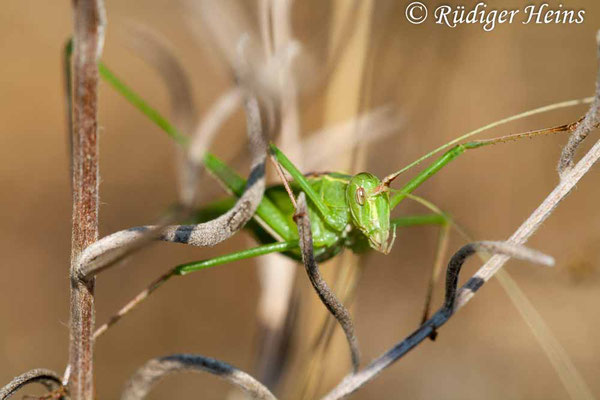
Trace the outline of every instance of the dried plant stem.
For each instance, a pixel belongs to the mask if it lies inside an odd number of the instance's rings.
[[[22,388],[32,383],[39,383],[45,386],[48,391],[58,389],[61,385],[61,381],[59,376],[53,371],[45,369],[34,369],[16,377],[8,384],[0,389],[0,400],[5,400],[9,398]]]
[[[355,391],[432,334],[450,318],[443,307],[420,328],[411,335],[378,358],[364,369],[356,374],[347,377],[322,400],[329,400],[340,399]],[[600,141],[598,141],[573,169],[567,171],[558,185],[542,203],[510,238],[509,243],[516,245],[523,244],[538,229],[541,224],[552,212],[556,207],[569,193],[574,186],[600,157]],[[495,255],[477,271],[473,277],[458,291],[454,305],[454,312],[461,308],[474,296],[476,291],[498,271],[510,257],[506,255]],[[572,396],[571,390],[580,390],[567,385],[567,389]]]
[[[550,361],[561,381],[570,395],[570,399],[584,400],[582,399],[592,400],[595,398],[591,391],[564,348],[553,334],[542,317],[528,298],[508,272],[501,268],[495,275],[496,280],[498,281],[517,310],[536,338],[539,344]],[[454,221],[449,223],[461,237],[468,241],[472,241],[471,237],[467,234],[465,229]],[[490,257],[485,255],[478,256],[484,263],[488,261]],[[437,212],[432,208],[432,211]]]
[[[252,156],[252,162],[251,169],[244,192],[237,201],[234,207],[219,217],[205,223],[194,225],[150,226],[133,228],[117,232],[103,238],[87,248],[82,253],[78,261],[78,274],[85,279],[90,278],[113,265],[125,256],[147,244],[153,239],[203,247],[215,245],[225,240],[242,228],[247,221],[251,219],[262,198],[265,186],[266,134],[263,128],[261,120],[258,101],[253,98],[248,98],[246,104],[249,145]],[[202,143],[208,139],[194,138],[190,148],[190,162],[199,170],[202,166],[202,157],[205,147]],[[210,131],[216,133],[216,126]],[[196,197],[192,193],[191,198]]]
[[[600,92],[600,66],[598,69],[596,81],[596,94],[590,108],[577,127],[575,131],[571,136],[567,145],[563,148],[558,165],[558,172],[561,179],[573,166],[575,153],[580,144],[582,143],[591,131],[600,125],[600,96],[598,95]],[[600,63],[600,31],[598,31],[596,36],[597,46],[597,56]]]
[[[445,324],[455,312],[456,306],[457,293],[467,290],[476,291],[485,282],[476,274],[457,292],[458,277],[463,264],[467,258],[478,252],[484,252],[496,254],[502,254],[506,257],[512,257],[549,266],[554,265],[554,260],[548,256],[533,250],[506,242],[494,242],[486,241],[470,243],[464,246],[452,256],[447,268],[446,279],[446,290],[444,304],[433,316],[410,335],[375,360],[362,370],[343,379],[340,384],[325,396],[321,400],[335,400],[344,398],[358,389],[429,337],[434,339],[438,328]]]
[[[365,170],[368,145],[364,133],[364,121],[359,112],[369,105],[370,45],[372,41],[372,25],[375,2],[371,0],[355,1],[335,0],[330,2],[331,14],[328,26],[328,31],[323,33],[330,46],[324,71],[323,114],[322,125],[329,128],[342,124],[353,118],[357,119],[347,125],[348,130],[343,137],[343,144],[331,142],[332,137],[328,140],[317,139],[318,147],[314,152],[309,148],[305,149],[306,161],[314,163],[317,155],[323,156],[323,149],[334,149],[335,157],[329,154],[327,160],[326,170],[352,171],[356,172]],[[304,367],[306,371],[295,385],[301,399],[315,399],[321,385],[330,385],[347,371],[346,363],[340,363],[337,356],[347,344],[334,335],[335,322],[322,325],[323,311],[317,310],[311,305],[309,321],[314,328],[303,328],[302,336],[309,338],[307,355]],[[334,292],[342,300],[349,295],[359,276],[359,256],[350,252],[345,252],[336,259],[335,264],[323,271],[328,281],[339,289]],[[337,282],[331,274],[335,269],[340,271],[339,278],[345,277],[345,288]],[[315,170],[324,169],[314,165],[304,164],[307,168]],[[319,341],[315,347],[314,338]],[[361,144],[352,146],[352,142]],[[349,307],[348,302],[344,301],[345,305]]]
[[[93,342],[92,337],[94,322],[94,279],[81,280],[77,272],[77,261],[82,250],[97,240],[98,236],[98,152],[97,129],[97,95],[98,73],[97,63],[102,52],[105,21],[103,0],[73,0],[74,11],[73,108],[72,142],[73,210],[71,267],[71,305],[69,362],[71,369],[69,392],[74,400],[92,400],[94,396],[93,375]]]
[[[560,182],[555,188],[509,239],[510,243],[520,244],[524,244],[554,210],[558,205],[570,192],[573,188],[595,163],[600,157],[600,141],[598,141],[582,159],[572,169],[565,171]],[[486,281],[490,278],[505,264],[508,259],[503,256],[493,256],[476,274]],[[475,293],[467,291],[460,291],[456,305],[457,309],[465,305],[472,297]]]
[[[207,372],[220,377],[228,381],[239,388],[245,391],[252,399],[273,400],[277,400],[275,396],[263,385],[250,375],[236,368],[221,361],[198,355],[188,354],[176,354],[154,359],[149,361],[137,370],[127,383],[120,400],[140,400],[145,398],[155,384],[167,375],[182,372]]]
[[[323,400],[335,400],[343,398],[355,391],[432,334],[449,319],[446,308],[449,301],[447,292],[446,305],[416,331],[374,361],[364,369],[356,374],[347,376],[344,380],[323,398]],[[600,139],[574,167],[561,169],[561,179],[559,183],[545,199],[508,240],[508,243],[518,246],[524,244],[550,215],[558,205],[570,192],[579,181],[600,158]],[[463,307],[474,296],[476,291],[487,281],[499,271],[509,258],[509,255],[493,255],[457,293],[454,302],[453,313]],[[585,118],[594,121],[599,120],[600,109],[596,106],[600,103],[600,81],[596,85],[595,97],[591,99],[592,104]],[[588,397],[586,390],[564,382],[571,397],[575,398],[582,393]],[[596,128],[596,124],[586,124],[582,123],[577,128],[582,130],[578,137],[586,137],[590,131]],[[562,161],[566,152],[572,154],[567,145],[559,165],[570,164]],[[600,48],[600,32],[597,36],[598,47]],[[597,77],[600,80],[600,72]]]
[[[353,371],[357,371],[360,363],[360,356],[357,339],[354,332],[354,326],[349,312],[337,298],[324,280],[319,270],[318,265],[314,257],[311,227],[305,196],[302,191],[297,200],[298,206],[294,218],[298,226],[299,241],[303,262],[310,280],[314,288],[321,300],[328,310],[336,319],[342,328],[346,336],[351,355]]]
[[[292,0],[258,0],[258,13],[262,54],[259,59],[267,65],[277,65],[272,74],[272,83],[279,93],[274,103],[277,111],[271,116],[276,117],[279,134],[277,141],[279,146],[292,152],[288,155],[297,160],[302,158],[298,144],[301,129],[298,107],[298,87],[292,67],[299,54],[299,46],[294,38],[291,23],[291,12]],[[293,281],[296,269],[291,260],[283,260],[279,255],[271,254],[258,259],[258,274],[261,290],[259,295],[256,315],[259,332],[256,363],[258,372],[257,377],[264,383],[273,388],[278,384],[289,355],[288,348],[289,333],[293,325],[294,313],[290,314]],[[279,165],[275,163],[275,169],[282,180],[286,182]]]
[[[233,208],[221,216],[210,221],[196,225],[185,225],[167,226],[163,224],[129,229],[114,233],[101,239],[81,253],[79,273],[84,277],[94,276],[129,254],[154,240],[159,240],[198,246],[213,246],[226,239],[242,228],[253,215],[256,208],[261,201],[265,185],[264,173],[266,156],[266,133],[262,125],[258,101],[250,97],[244,105],[247,115],[249,146],[253,158],[251,172],[244,192]],[[141,292],[126,304],[93,334],[94,341],[167,281],[176,274],[178,268],[174,268],[153,281]],[[200,129],[196,137],[204,135],[212,137],[217,130],[223,118],[214,117],[215,112],[210,114],[214,116],[200,125],[215,125],[209,129]],[[200,168],[202,164],[202,154],[208,144],[199,143],[196,156],[191,155],[190,159]],[[201,142],[199,137],[195,142]],[[172,220],[168,218],[165,222]]]
[[[554,210],[557,206],[570,192],[577,183],[600,157],[600,141],[598,141],[582,159],[572,169],[568,169],[563,173],[561,181],[557,186],[540,205],[509,239],[510,242],[518,244],[524,244]],[[559,374],[564,386],[572,399],[577,399],[583,398],[590,399],[594,398],[585,384],[582,380],[566,379],[564,374]],[[503,256],[494,256],[480,268],[476,275],[480,277],[483,283],[495,275],[506,262],[507,258]],[[461,290],[458,294],[455,307],[458,309],[464,306],[474,295],[474,291],[468,290]],[[571,372],[568,376],[573,377],[578,375]]]

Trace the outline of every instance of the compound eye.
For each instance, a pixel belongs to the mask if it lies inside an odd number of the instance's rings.
[[[363,206],[365,202],[365,191],[363,187],[358,187],[355,193],[356,202],[361,206]]]

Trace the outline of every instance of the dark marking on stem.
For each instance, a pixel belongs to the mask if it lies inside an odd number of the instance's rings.
[[[195,226],[185,225],[181,225],[179,226],[178,226],[174,233],[174,235],[173,242],[178,243],[186,244],[189,243],[194,227]]]
[[[246,200],[241,202],[236,210],[232,213],[227,222],[228,228],[235,232],[242,228],[243,226],[248,220],[247,216],[251,211],[252,207],[250,201]]]
[[[150,360],[137,370],[135,374],[128,381],[121,397],[122,400],[140,400],[144,398],[159,381],[168,375],[183,372],[206,372],[220,377],[228,381],[246,392],[252,399],[272,400],[276,400],[275,396],[262,384],[250,375],[224,362],[204,356],[192,354],[176,354]]]
[[[247,179],[246,188],[250,188],[251,187],[265,177],[265,164],[266,163],[262,162],[253,167]]]
[[[177,362],[183,367],[199,367],[203,368],[210,369],[212,374],[221,375],[228,374],[232,373],[235,369],[230,365],[214,359],[207,357],[198,358],[197,356],[188,355],[182,354],[184,355],[171,355],[161,358],[161,361],[166,362]]]
[[[120,260],[154,240],[173,241],[201,247],[213,246],[227,239],[243,226],[247,221],[251,219],[263,196],[265,184],[266,134],[263,130],[258,109],[258,103],[255,98],[249,97],[246,102],[247,126],[250,151],[252,155],[252,166],[249,181],[234,207],[222,215],[210,221],[193,226],[187,225],[169,225],[189,212],[187,206],[181,207],[181,216],[176,209],[174,215],[168,216],[156,225],[116,232],[87,247],[77,262],[77,277],[83,280],[91,279],[98,273],[110,267]],[[138,234],[142,229],[146,229],[143,235]],[[202,168],[202,163],[197,167]]]
[[[129,232],[138,232],[140,233],[148,231],[150,229],[146,226],[139,226],[137,227],[133,227],[126,229]]]
[[[472,292],[476,292],[485,282],[482,278],[475,276],[471,278],[470,278],[464,286],[465,289],[468,289],[472,291]]]

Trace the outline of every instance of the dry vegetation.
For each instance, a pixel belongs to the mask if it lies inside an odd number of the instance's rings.
[[[67,84],[71,152],[72,230],[69,333],[68,358],[51,358],[53,366],[67,364],[64,374],[37,368],[15,378],[0,391],[0,399],[8,398],[32,382],[43,383],[46,395],[80,400],[115,396],[117,389],[103,389],[116,374],[106,372],[107,365],[121,363],[131,376],[120,394],[123,400],[149,398],[154,385],[167,375],[182,372],[207,372],[225,379],[252,398],[307,398],[340,399],[358,390],[356,398],[381,398],[403,393],[402,385],[386,382],[369,392],[372,380],[414,348],[447,330],[440,328],[462,308],[495,273],[538,338],[517,346],[514,355],[539,343],[553,368],[548,367],[547,376],[559,377],[560,398],[589,399],[600,389],[592,379],[600,350],[585,342],[578,349],[591,357],[574,363],[513,281],[501,269],[510,257],[551,266],[555,259],[523,246],[600,158],[600,141],[585,149],[578,161],[575,156],[586,137],[600,126],[600,71],[593,98],[568,104],[592,103],[586,115],[570,126],[570,136],[559,157],[557,183],[543,185],[533,198],[519,193],[516,198],[526,204],[491,212],[512,180],[510,158],[499,171],[485,171],[476,166],[476,156],[461,168],[480,170],[491,186],[478,189],[478,179],[444,176],[457,193],[443,206],[472,201],[475,193],[489,191],[498,199],[479,209],[466,204],[454,213],[457,221],[497,217],[490,214],[516,214],[509,222],[524,221],[512,235],[509,225],[497,230],[475,229],[486,240],[490,232],[502,241],[445,242],[445,247],[459,250],[448,258],[442,307],[420,326],[415,322],[424,290],[406,289],[415,299],[396,309],[367,302],[349,311],[355,297],[364,297],[359,279],[380,262],[374,256],[356,257],[344,254],[339,266],[321,270],[314,259],[310,224],[303,193],[297,200],[296,220],[307,277],[286,266],[280,257],[261,265],[258,284],[247,285],[248,274],[241,278],[224,267],[196,274],[197,280],[179,279],[179,287],[153,292],[176,274],[168,269],[182,260],[205,258],[242,246],[235,234],[251,219],[265,191],[268,140],[276,140],[304,170],[312,168],[318,145],[333,137],[345,138],[337,156],[324,156],[327,170],[338,166],[349,171],[365,170],[371,154],[394,159],[392,170],[398,169],[396,157],[385,143],[395,143],[389,132],[398,132],[399,115],[408,115],[415,103],[377,108],[394,97],[384,85],[391,76],[386,56],[403,48],[389,35],[406,33],[393,25],[401,11],[388,1],[343,2],[334,0],[311,20],[311,7],[284,0],[259,0],[254,8],[243,2],[206,0],[186,3],[189,26],[207,54],[212,54],[225,89],[207,83],[199,105],[194,104],[193,79],[185,74],[185,57],[174,57],[180,42],[170,46],[157,29],[134,27],[134,48],[164,77],[174,125],[185,135],[175,153],[173,174],[163,144],[155,143],[151,131],[131,137],[130,155],[106,157],[111,163],[133,163],[99,168],[104,152],[118,151],[113,145],[105,150],[99,137],[112,131],[108,123],[104,129],[103,113],[120,112],[108,103],[102,113],[102,95],[111,96],[108,86],[99,91],[98,64],[110,42],[110,1],[106,16],[103,0],[74,0],[73,5],[73,73]],[[413,366],[429,385],[448,369],[470,370],[472,358],[499,338],[486,338],[480,327],[487,324],[499,325],[499,314],[485,314],[495,303],[489,301],[476,310],[472,319],[456,321],[451,340],[416,348],[424,357]],[[198,225],[182,225],[206,199],[218,197],[207,186],[202,158],[209,147],[236,153],[247,165],[248,184],[232,209],[214,220]],[[150,178],[138,187],[121,179],[108,203],[117,207],[123,192],[131,213],[140,202],[136,189],[155,194],[157,182],[168,183],[172,197],[158,195],[160,206],[134,218],[110,217],[101,236],[101,183],[107,185],[120,173],[136,178],[141,171]],[[598,215],[581,218],[574,213],[551,231],[557,235],[569,230],[579,244],[595,233],[587,227]],[[239,396],[222,388],[189,387],[181,380],[158,395],[174,398],[195,394]],[[506,368],[500,361],[495,374],[475,373],[478,390],[510,397],[514,392],[496,391],[505,379],[499,375]],[[163,253],[150,268],[138,268],[153,257],[157,241],[182,243],[191,247],[214,247],[175,255]],[[407,240],[405,264],[431,265],[433,246],[414,247],[427,257],[410,254],[408,245],[429,238],[419,234]],[[173,292],[202,291],[206,286],[193,287],[206,276],[210,283],[223,278],[222,297],[186,297]],[[432,97],[463,83],[461,75],[438,71],[439,78],[427,89]],[[458,287],[459,271],[468,257],[478,252],[492,255],[484,264]],[[33,358],[7,350],[7,375],[24,361],[38,363],[50,354],[46,348]],[[58,291],[36,290],[36,279],[13,279],[22,290],[5,298],[14,299],[34,291],[39,296],[56,296]],[[460,358],[460,350],[444,357],[437,354],[462,341],[483,342],[472,357]],[[406,397],[439,397],[447,393],[412,386],[406,389]],[[447,50],[441,38],[436,49],[413,50],[434,63]],[[144,300],[143,309],[157,309],[160,316],[149,326],[151,316],[124,315]],[[389,296],[397,296],[398,286],[373,283],[368,278],[366,285]],[[537,154],[530,146],[521,169],[537,172]],[[380,319],[406,319],[396,311],[414,308],[400,330]],[[545,398],[548,391],[523,387],[515,396]],[[533,245],[565,262],[551,245],[543,247],[541,240]],[[248,149],[238,146],[241,136],[228,133],[240,131],[244,123]],[[136,154],[154,167],[132,168]],[[455,390],[459,378],[443,377],[447,390]],[[331,129],[314,133],[312,146],[304,132],[322,126]],[[366,152],[366,145],[381,136],[384,144]],[[110,294],[101,290],[103,276],[111,278]],[[596,205],[598,192],[586,192],[589,201]],[[386,376],[406,374],[406,369],[394,368]],[[60,276],[63,270],[53,267],[44,273]],[[482,396],[462,388],[463,398]],[[36,336],[24,336],[28,346],[35,346]],[[161,346],[149,338],[156,333],[163,337]],[[596,290],[592,272],[583,277]],[[593,54],[592,39],[581,47]],[[586,329],[592,330],[598,321],[590,317]],[[254,358],[250,351],[254,339],[259,350]],[[368,349],[361,358],[358,338]],[[127,303],[128,296],[142,288],[143,292]],[[436,190],[426,188],[428,197],[437,198]],[[130,330],[119,343],[120,328]],[[13,347],[14,338],[6,337],[6,348]],[[529,333],[524,323],[513,329]],[[557,86],[553,99],[563,99]],[[226,318],[246,321],[237,326]],[[538,272],[534,278],[542,282],[546,277]],[[417,142],[414,138],[403,141],[408,146]],[[579,372],[575,364],[590,365]],[[596,40],[600,60],[600,32]],[[148,151],[155,144],[164,151]],[[203,336],[210,331],[213,339],[206,341]],[[422,76],[435,72],[422,68]],[[334,318],[322,316],[326,308]],[[555,168],[550,160],[543,169]],[[343,146],[351,156],[341,156]],[[131,130],[122,126],[120,136]],[[219,354],[219,361],[206,355]],[[246,299],[257,296],[257,304]]]

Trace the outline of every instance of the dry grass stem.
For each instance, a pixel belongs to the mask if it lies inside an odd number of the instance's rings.
[[[41,383],[49,391],[55,390],[61,387],[62,385],[60,377],[53,371],[45,369],[34,369],[16,377],[9,383],[0,389],[0,400],[5,400],[9,398],[24,387],[33,383]]]
[[[374,378],[385,369],[413,349],[427,338],[435,338],[437,329],[448,321],[456,309],[456,301],[458,277],[463,264],[468,257],[478,252],[484,252],[496,254],[502,254],[507,257],[513,257],[545,265],[553,265],[553,259],[546,255],[524,247],[505,242],[476,242],[465,245],[455,253],[448,264],[446,279],[446,290],[444,304],[431,318],[405,339],[376,359],[362,370],[343,379],[340,384],[327,394],[321,400],[338,400],[346,397]],[[467,290],[476,291],[485,282],[475,274],[461,289],[461,291]]]
[[[508,240],[515,244],[524,244],[550,215],[558,205],[570,192],[580,179],[584,176],[600,157],[600,141],[598,141],[582,159],[571,169],[565,170],[560,182],[546,198]],[[478,271],[477,275],[485,281],[489,280],[506,262],[509,258],[502,256],[494,256]],[[474,293],[468,291],[460,292],[457,301],[457,307],[459,308],[465,305],[472,297]]]
[[[263,130],[257,100],[250,99],[245,103],[248,117],[248,127],[249,145],[252,156],[252,163],[251,170],[244,193],[237,201],[234,207],[226,213],[211,221],[197,225],[151,226],[127,229],[110,235],[101,239],[85,250],[82,254],[79,261],[79,275],[85,277],[91,277],[112,265],[153,238],[164,241],[187,244],[200,247],[213,246],[225,240],[242,228],[247,221],[252,217],[262,197],[265,186],[265,179],[266,141]],[[194,164],[198,167],[204,164],[195,164],[199,157],[196,153],[192,159]],[[197,146],[195,152],[203,146]]]
[[[257,375],[264,383],[273,388],[279,384],[291,353],[290,339],[295,329],[296,309],[292,295],[294,278],[297,270],[295,262],[272,253],[257,260],[260,289],[256,315],[259,332],[256,361]],[[259,28],[265,63],[274,62],[278,73],[274,78],[280,90],[280,96],[274,100],[274,110],[278,114],[271,117],[278,122],[277,145],[282,148],[292,152],[287,154],[295,160],[303,160],[303,151],[300,144],[301,130],[300,122],[301,118],[298,102],[298,90],[304,83],[293,74],[294,68],[301,56],[293,34],[291,2],[287,0],[260,0],[258,5],[259,15]],[[289,186],[279,164],[274,162],[275,169],[287,190]],[[288,51],[289,58],[280,58],[281,62],[277,63],[275,55]],[[295,200],[293,195],[289,198]]]
[[[94,341],[178,272],[176,267],[156,279],[94,332],[95,317],[94,292],[96,275],[136,251],[157,240],[202,247],[213,246],[231,237],[253,218],[265,192],[265,172],[269,134],[281,131],[282,145],[292,159],[311,165],[319,164],[323,148],[337,148],[336,162],[342,160],[342,152],[364,144],[398,129],[400,121],[395,110],[384,106],[340,124],[367,103],[369,82],[364,80],[369,50],[373,2],[335,1],[333,7],[336,28],[331,37],[332,51],[323,69],[333,77],[324,119],[333,126],[307,140],[301,141],[299,98],[321,78],[307,75],[306,83],[298,72],[313,71],[292,30],[292,0],[259,0],[259,31],[255,33],[244,9],[235,0],[189,0],[203,33],[220,53],[237,84],[218,98],[198,122],[189,78],[166,41],[148,28],[134,27],[134,46],[144,59],[156,68],[167,84],[175,127],[187,135],[181,142],[182,163],[178,175],[180,183],[178,207],[155,224],[125,229],[98,240],[99,179],[98,112],[98,65],[103,49],[106,20],[103,0],[72,0],[74,20],[72,72],[65,64],[68,126],[71,149],[72,198],[72,230],[69,362],[62,380],[55,372],[39,368],[18,376],[0,390],[0,400],[6,400],[31,383],[41,383],[51,393],[45,397],[94,400],[93,352]],[[600,158],[600,140],[577,162],[573,161],[580,145],[600,124],[600,64],[594,97],[539,108],[489,124],[449,142],[397,172],[394,177],[440,151],[489,128],[526,116],[583,102],[592,102],[588,111],[579,122],[554,128],[554,132],[571,132],[557,165],[560,181],[506,242],[476,241],[461,247],[447,263],[444,304],[429,318],[432,285],[441,268],[448,241],[449,224],[443,226],[433,274],[429,286],[425,316],[422,325],[360,371],[360,352],[351,314],[324,279],[314,256],[313,240],[305,193],[300,193],[296,201],[279,164],[274,164],[294,204],[302,260],[310,281],[319,298],[344,331],[350,352],[352,371],[321,400],[337,400],[349,396],[428,338],[434,340],[440,327],[473,298],[478,290],[512,258],[549,266],[554,265],[554,258],[523,246]],[[230,210],[207,222],[191,225],[178,224],[194,212],[199,195],[198,181],[205,168],[206,153],[217,133],[240,106],[245,109],[251,166],[244,191]],[[252,376],[224,362],[195,354],[175,354],[146,361],[129,379],[122,394],[121,400],[142,400],[157,383],[168,375],[183,372],[207,372],[228,381],[254,399],[277,400],[267,387]],[[275,350],[263,353],[261,363],[269,385],[275,385],[281,376],[282,363],[287,359],[287,342],[296,310],[289,308],[294,270],[280,271],[275,265],[262,267],[262,300],[258,314],[266,333],[263,342]],[[307,380],[293,376],[308,398],[314,398],[325,371],[331,373],[347,364],[327,365],[325,356],[336,321],[326,320],[314,346]],[[593,399],[593,395],[565,355],[549,356],[571,398]],[[507,275],[498,277],[521,312],[544,330],[543,322]],[[460,270],[470,256],[483,253],[493,254],[462,287],[458,286]],[[346,290],[335,288],[343,301],[353,290],[357,273],[346,272]],[[478,142],[500,142],[547,133],[540,130]],[[562,349],[549,334],[541,343],[548,354]],[[265,299],[281,300],[277,319],[267,316],[273,308]],[[436,212],[442,212],[429,202],[412,195],[406,195]],[[349,19],[353,14],[364,19],[359,26]],[[262,254],[246,251],[236,258]],[[600,63],[600,30],[596,37]],[[340,72],[331,74],[337,61]],[[367,137],[356,134],[368,130]]]
[[[567,172],[573,168],[575,154],[578,147],[585,139],[591,131],[597,128],[600,124],[600,67],[599,65],[596,83],[596,89],[594,99],[587,113],[580,122],[575,131],[571,136],[568,143],[563,149],[558,165],[558,172],[561,179],[564,179]],[[597,52],[598,59],[600,64],[600,31],[597,32],[596,40],[598,45]]]
[[[300,248],[302,253],[302,259],[309,278],[313,286],[319,297],[328,310],[335,318],[343,329],[347,339],[351,355],[353,370],[357,372],[360,362],[360,356],[357,339],[354,332],[354,326],[349,312],[337,298],[324,280],[319,270],[318,265],[314,257],[311,227],[304,193],[300,193],[297,200],[298,207],[294,218],[298,226]]]
[[[146,397],[155,384],[169,374],[184,372],[207,372],[224,379],[246,392],[252,399],[271,400],[277,400],[275,396],[262,384],[248,374],[232,366],[221,361],[198,355],[188,354],[175,354],[164,357],[153,359],[149,361],[137,370],[127,383],[121,397],[121,400],[140,400]]]
[[[252,217],[262,197],[265,185],[264,172],[266,156],[266,142],[259,112],[258,103],[253,99],[248,99],[246,103],[250,148],[253,158],[252,167],[244,193],[237,202],[233,208],[221,216],[203,224],[191,225],[166,226],[162,225],[133,228],[115,233],[100,240],[83,252],[81,259],[81,268],[80,273],[84,276],[92,276],[111,266],[117,261],[154,239],[197,246],[212,246],[226,239],[242,228],[245,223]],[[138,305],[173,276],[175,270],[170,270],[157,279],[125,305],[93,334],[94,340],[104,333],[130,311]],[[209,133],[217,130],[215,126]],[[198,168],[204,164],[200,163]]]
[[[385,353],[364,369],[356,374],[347,377],[337,386],[322,399],[324,400],[335,400],[340,399],[355,391],[428,337],[433,334],[437,328],[446,322],[452,313],[460,309],[474,296],[476,291],[498,271],[509,260],[510,254],[492,256],[457,293],[454,299],[450,298],[447,293],[445,306],[440,310],[420,328],[404,340]],[[554,189],[508,240],[508,243],[518,246],[524,244],[529,238],[551,214],[558,205],[570,192],[579,181],[600,158],[600,139],[574,167],[564,169],[559,183]],[[594,120],[598,119],[599,108],[595,106],[600,100],[600,83],[597,82],[595,97],[586,118]],[[574,396],[581,392],[580,388],[575,388],[567,383],[566,387],[570,395]],[[600,32],[597,36],[598,45],[600,48]],[[454,307],[448,310],[448,303],[452,303]],[[600,72],[597,77],[600,81]]]
[[[540,346],[550,361],[561,381],[572,399],[582,399],[592,400],[595,398],[591,391],[572,361],[565,349],[556,338],[540,314],[516,282],[505,269],[501,269],[496,273],[495,277],[500,284],[515,307],[536,338]],[[466,233],[466,229],[451,219],[449,224],[454,228],[459,235],[468,241],[472,241],[471,237]],[[490,257],[479,253],[479,257],[484,263],[488,261]],[[435,212],[441,212],[435,206],[431,207],[427,207]]]

